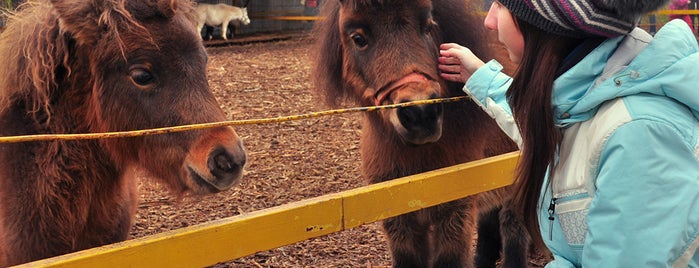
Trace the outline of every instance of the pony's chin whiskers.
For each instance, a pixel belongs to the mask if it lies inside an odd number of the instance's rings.
[[[194,168],[188,166],[188,177],[185,181],[191,191],[192,190],[195,194],[208,193],[216,193],[232,188],[233,184],[228,185],[230,186],[224,187],[218,185],[211,180],[217,180],[212,176],[203,175],[195,170]]]
[[[242,166],[231,167],[235,169],[222,174],[214,174],[208,171],[204,172],[199,171],[194,165],[187,165],[187,178],[184,178],[184,182],[193,192],[197,194],[216,193],[227,190],[237,185],[242,177]]]

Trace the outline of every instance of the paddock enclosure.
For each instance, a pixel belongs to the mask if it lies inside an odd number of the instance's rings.
[[[138,238],[289,203],[367,185],[360,173],[359,138],[361,114],[353,113],[271,124],[236,126],[236,131],[243,140],[248,153],[248,163],[241,183],[234,188],[215,195],[198,198],[185,197],[181,200],[170,197],[164,187],[144,178],[139,183],[141,198],[130,238]],[[310,59],[313,37],[307,33],[312,26],[310,21],[293,19],[304,15],[304,9],[298,1],[250,0],[249,9],[252,25],[240,27],[235,33],[242,36],[287,31],[276,35],[273,42],[260,42],[263,38],[237,45],[207,47],[209,61],[207,69],[209,84],[229,119],[265,118],[326,110],[321,98],[313,95],[314,91],[310,82]],[[380,223],[372,223],[348,230],[312,239],[215,265],[215,267],[385,267],[391,264],[390,255]],[[544,267],[541,256],[531,256],[531,267]],[[284,3],[267,10],[255,9],[274,3]],[[232,4],[240,6],[247,0],[229,0]]]

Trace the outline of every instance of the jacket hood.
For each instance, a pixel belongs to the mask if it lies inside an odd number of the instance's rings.
[[[682,103],[691,108],[695,116],[699,119],[699,52],[699,46],[695,37],[685,22],[678,20],[674,20],[665,25],[635,58],[630,61],[619,66],[606,66],[608,62],[614,64],[610,59],[625,38],[619,37],[605,41],[575,66],[560,76],[554,83],[554,89],[552,101],[556,123],[560,126],[587,120],[596,113],[598,107],[605,101],[619,97],[642,93],[646,93],[670,97]],[[637,42],[644,42],[644,40],[630,40]],[[637,53],[633,51],[632,56]]]

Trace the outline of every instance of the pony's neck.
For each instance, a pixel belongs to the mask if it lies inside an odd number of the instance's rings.
[[[88,111],[95,107],[89,107],[90,93],[89,82],[74,82],[78,81],[89,81],[89,77],[75,77],[60,79],[58,86],[48,94],[49,104],[38,109],[34,105],[35,101],[29,96],[15,101],[9,110],[4,113],[0,121],[1,135],[65,134],[85,133],[94,132],[93,122],[95,115]],[[20,144],[13,148],[21,148],[30,154],[25,157],[32,158],[36,161],[26,161],[20,166],[26,166],[27,170],[38,170],[36,176],[48,179],[87,181],[98,179],[111,179],[104,176],[116,177],[116,167],[98,140],[87,140],[83,141],[43,141],[32,143]],[[85,170],[85,166],[98,167]],[[37,165],[30,168],[26,165]]]

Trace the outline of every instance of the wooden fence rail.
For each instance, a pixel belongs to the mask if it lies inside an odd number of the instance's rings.
[[[512,184],[513,171],[520,155],[515,152],[507,154],[384,182],[287,204],[246,214],[165,232],[150,236],[126,241],[25,264],[16,267],[201,267],[232,260],[259,252],[344,230],[435,205]]]

